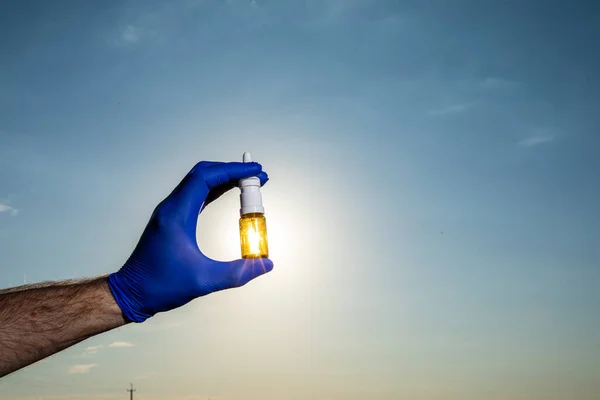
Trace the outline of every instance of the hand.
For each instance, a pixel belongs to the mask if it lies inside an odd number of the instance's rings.
[[[142,322],[157,313],[174,309],[183,305],[198,297],[217,291],[242,286],[254,278],[272,270],[273,264],[271,260],[263,258],[243,259],[227,262],[221,262],[210,259],[201,252],[196,241],[196,230],[198,214],[210,203],[238,184],[238,180],[257,175],[263,185],[269,179],[259,163],[224,163],[203,161],[196,165],[166,199],[161,202],[154,211],[134,251],[123,267],[117,272],[109,275],[109,286],[116,301],[127,319],[134,322]]]

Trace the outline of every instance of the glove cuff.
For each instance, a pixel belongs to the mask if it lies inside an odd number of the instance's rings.
[[[153,316],[150,314],[138,311],[140,309],[139,304],[131,295],[132,291],[124,278],[117,272],[108,275],[108,284],[114,298],[126,319],[131,322],[140,323]]]

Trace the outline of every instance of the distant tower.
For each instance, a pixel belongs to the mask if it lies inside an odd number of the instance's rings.
[[[133,400],[133,392],[134,392],[137,390],[133,388],[133,384],[131,382],[130,384],[130,389],[127,389],[127,390],[130,394],[130,400]]]

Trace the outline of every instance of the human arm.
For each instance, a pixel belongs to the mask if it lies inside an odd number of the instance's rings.
[[[196,232],[198,214],[209,204],[238,183],[239,179],[257,175],[263,185],[269,178],[257,163],[234,163],[200,162],[188,173],[177,187],[155,209],[133,253],[120,269],[106,278],[71,285],[51,284],[44,288],[19,288],[0,293],[0,376],[18,369],[94,335],[129,322],[143,322],[157,313],[175,309],[198,297],[217,291],[241,286],[274,268],[270,259],[242,259],[225,262],[210,259],[197,247]],[[102,310],[86,314],[84,310],[95,307],[101,296],[106,302]],[[40,321],[36,307],[44,309],[44,323]],[[63,315],[72,315],[77,321],[65,319]],[[32,313],[36,314],[37,322],[31,322]],[[73,300],[77,295],[81,302]],[[118,316],[111,315],[116,309]]]
[[[127,322],[109,290],[107,278],[103,277],[90,280],[61,282],[38,285],[31,285],[0,291],[0,377],[69,347],[87,338],[123,325]]]

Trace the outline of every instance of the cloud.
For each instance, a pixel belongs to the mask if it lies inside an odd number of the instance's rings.
[[[102,347],[103,349],[103,345],[98,345],[94,346],[90,346],[86,348],[84,354],[83,352],[82,357],[88,357],[93,355],[97,353]]]
[[[136,44],[140,41],[141,35],[140,29],[130,24],[129,24],[119,32],[117,36],[112,40],[112,44],[118,47],[128,47],[132,46]]]
[[[97,366],[99,364],[80,364],[71,366],[67,373],[69,374],[80,374],[89,373],[91,369]]]
[[[452,105],[437,109],[431,110],[428,113],[428,115],[433,116],[438,116],[443,115],[454,114],[462,112],[466,110],[472,106],[472,103],[458,103]]]
[[[538,134],[530,136],[519,141],[518,144],[523,147],[533,147],[553,142],[556,138],[550,134],[545,133],[543,134]]]
[[[130,25],[128,25],[124,30],[122,33],[121,38],[122,39],[124,43],[132,44],[137,42],[139,39],[139,34],[134,26]]]
[[[133,343],[122,341],[118,341],[110,344],[108,347],[115,348],[115,347],[119,348],[128,347],[133,347],[134,345]]]
[[[13,216],[17,216],[19,214],[19,210],[13,207],[6,203],[0,203],[0,213],[7,213]]]

